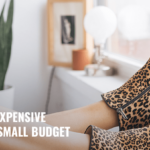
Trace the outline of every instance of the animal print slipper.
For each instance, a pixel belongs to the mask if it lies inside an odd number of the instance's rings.
[[[150,58],[145,65],[123,85],[117,89],[104,94],[102,94],[102,97],[109,107],[116,110],[118,114],[118,116],[120,131],[124,131],[129,129],[140,128],[150,125]]]
[[[150,127],[147,127],[135,129],[125,130],[127,131],[114,132],[101,129],[95,126],[90,125],[85,132],[86,134],[90,134],[91,135],[90,144],[89,150],[129,150],[127,149],[134,150],[149,150],[150,148]]]

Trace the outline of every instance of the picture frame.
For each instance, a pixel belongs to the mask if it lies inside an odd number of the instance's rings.
[[[47,6],[48,28],[48,63],[49,65],[66,67],[71,67],[72,65],[72,50],[77,49],[87,49],[89,52],[89,57],[92,57],[92,53],[94,45],[93,39],[90,35],[86,33],[84,29],[84,25],[83,20],[84,22],[84,17],[88,11],[92,8],[93,8],[93,0],[48,0]]]

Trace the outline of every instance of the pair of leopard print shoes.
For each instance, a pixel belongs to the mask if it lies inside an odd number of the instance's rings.
[[[112,132],[100,129],[94,126],[89,126],[86,131],[85,133],[91,134],[91,139],[90,150],[126,150],[130,149],[135,150],[150,150],[150,58],[145,65],[123,85],[117,89],[101,95],[103,99],[110,108],[115,109],[118,115],[119,126],[120,132]]]

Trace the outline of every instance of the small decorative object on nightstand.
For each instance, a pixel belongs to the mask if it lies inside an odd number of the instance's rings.
[[[108,8],[104,6],[99,6],[94,8],[85,16],[84,23],[85,30],[91,35],[92,35],[95,41],[96,49],[95,53],[95,57],[97,64],[91,65],[86,66],[85,69],[87,73],[87,75],[98,76],[106,75],[110,75],[113,73],[113,69],[111,67],[102,65],[102,63],[104,56],[103,54],[104,50],[104,46],[107,38],[111,36],[115,30],[117,25],[117,20],[115,15],[113,11]],[[92,71],[89,70],[94,70]]]
[[[89,64],[90,64],[89,52],[88,54],[89,51],[85,49],[82,49],[78,50],[73,50],[72,53],[72,69],[75,70],[84,70],[84,67]]]

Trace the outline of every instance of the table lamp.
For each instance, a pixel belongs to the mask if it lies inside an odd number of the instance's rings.
[[[107,7],[103,6],[98,6],[96,7],[95,7],[90,11],[87,13],[84,19],[84,26],[87,33],[88,33],[94,38],[95,42],[96,51],[95,52],[95,59],[97,63],[98,64],[92,64],[85,67],[85,72],[86,70],[87,75],[96,76],[107,75],[111,75],[112,73],[112,68],[108,66],[105,66],[101,64],[104,57],[103,53],[104,49],[104,46],[107,38],[111,36],[115,30],[117,25],[117,20],[115,15],[113,11]]]
[[[133,41],[145,39],[149,39],[150,37],[150,23],[149,14],[143,6],[133,5],[128,5],[121,10],[118,15],[118,28],[121,35],[124,39],[128,40],[130,45],[129,46],[129,55],[131,55],[133,54],[135,49],[133,43]]]

